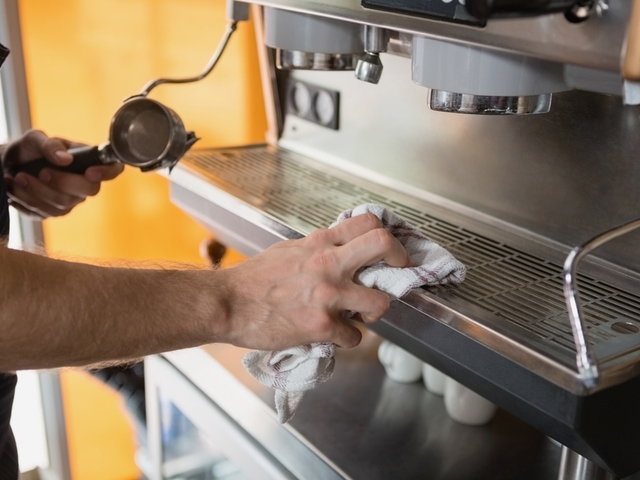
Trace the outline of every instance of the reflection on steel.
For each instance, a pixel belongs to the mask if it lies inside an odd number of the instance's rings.
[[[640,218],[615,228],[597,236],[584,244],[573,249],[566,259],[563,272],[564,280],[564,293],[577,351],[576,360],[579,373],[586,387],[590,390],[597,385],[600,376],[598,363],[586,333],[585,323],[580,302],[577,280],[577,269],[580,262],[585,256],[606,243],[634,230],[640,227]]]
[[[429,89],[427,102],[430,109],[435,111],[470,114],[495,115],[522,115],[548,113],[550,110],[552,93],[529,96],[488,96],[458,93],[433,89]]]
[[[364,42],[365,54],[358,61],[355,74],[358,79],[369,83],[378,84],[382,73],[383,67],[379,54],[387,51],[387,45],[389,41],[390,34],[388,30],[378,27],[369,25],[365,25],[364,30]]]
[[[333,71],[348,70],[355,70],[358,59],[358,55],[354,54],[334,54],[307,52],[289,50],[277,49],[276,54],[276,64],[277,68],[285,70],[297,69],[312,70],[329,70]]]
[[[584,457],[574,452],[563,445],[562,450],[560,468],[558,476],[558,480],[616,480],[617,476],[598,466]]]

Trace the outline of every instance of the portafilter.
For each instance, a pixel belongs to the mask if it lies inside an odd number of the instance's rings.
[[[43,158],[39,158],[20,165],[7,165],[7,172],[13,175],[22,172],[35,176],[45,167],[66,172],[81,174],[90,166],[101,165],[119,162],[136,167],[143,171],[147,171],[162,168],[172,168],[198,139],[193,131],[186,131],[182,121],[174,111],[158,102],[147,97],[150,91],[157,86],[164,83],[189,83],[198,81],[206,77],[213,69],[220,57],[237,25],[237,21],[231,21],[227,26],[221,42],[201,74],[195,77],[176,79],[157,79],[148,83],[139,94],[126,99],[111,120],[109,135],[109,141],[99,146],[89,146],[70,149],[69,153],[74,157],[72,163],[67,166],[58,166]]]

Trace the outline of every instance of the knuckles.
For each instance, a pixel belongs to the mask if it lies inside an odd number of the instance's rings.
[[[312,333],[313,337],[322,340],[331,338],[334,326],[331,317],[323,312],[317,311],[309,314],[306,323],[306,328]]]
[[[359,219],[359,221],[363,223],[368,230],[381,229],[383,226],[381,220],[375,215],[371,213],[366,213],[353,218]]]
[[[319,283],[313,288],[312,297],[313,302],[317,304],[329,306],[330,307],[336,304],[340,296],[340,291],[338,287],[328,282],[324,281]]]
[[[317,247],[324,246],[331,243],[331,241],[329,229],[323,228],[317,230],[313,232],[304,239],[306,243],[313,247]]]
[[[339,265],[339,258],[333,250],[322,250],[312,254],[310,259],[311,265],[314,269],[317,269],[324,272],[333,272],[338,271]]]
[[[395,245],[396,241],[393,235],[387,230],[383,228],[379,228],[371,231],[372,240],[382,248],[386,252],[391,250]]]
[[[376,300],[372,299],[372,304],[374,307],[374,312],[375,320],[380,318],[389,310],[390,306],[391,299],[390,299],[389,295],[385,294],[381,292],[376,292],[375,299]]]

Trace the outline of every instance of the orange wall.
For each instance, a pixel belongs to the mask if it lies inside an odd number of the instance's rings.
[[[107,140],[109,122],[122,101],[153,78],[191,76],[200,72],[217,46],[225,25],[225,0],[55,0],[20,0],[22,28],[33,125],[50,134],[97,145]],[[197,246],[210,234],[169,202],[167,181],[156,174],[143,174],[128,167],[118,179],[104,185],[99,195],[85,202],[64,218],[47,220],[44,225],[47,248],[56,254],[111,259],[151,259],[201,263]],[[178,112],[187,129],[194,130],[201,139],[196,147],[225,146],[263,141],[266,128],[252,25],[241,24],[219,64],[208,78],[197,84],[160,87],[150,95]],[[132,460],[133,448],[130,428],[116,406],[118,400],[102,386],[78,371],[62,374],[72,466],[74,479],[109,480],[136,478],[137,472]]]
[[[92,144],[107,141],[109,122],[124,98],[139,91],[146,82],[160,76],[193,76],[201,71],[218,43],[225,24],[225,2],[221,0],[112,0],[107,2],[86,0],[21,0],[25,54],[34,126],[48,133]],[[144,174],[127,167],[127,172],[115,182],[104,185],[102,194],[88,201],[66,217],[45,222],[47,246],[53,250],[100,257],[169,259],[179,261],[198,261],[197,244],[207,233],[167,202],[167,182],[155,174]],[[241,24],[227,51],[212,74],[201,82],[189,85],[162,85],[150,95],[178,112],[188,130],[194,130],[201,139],[197,147],[222,146],[262,141],[266,129],[252,25]]]

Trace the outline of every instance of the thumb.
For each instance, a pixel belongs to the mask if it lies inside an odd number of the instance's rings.
[[[67,148],[61,140],[49,138],[43,145],[43,152],[46,159],[59,166],[66,166],[72,163],[74,157],[68,152]]]
[[[362,334],[359,329],[341,320],[335,324],[336,326],[333,333],[331,341],[340,347],[345,348],[353,348],[360,344],[362,338]]]
[[[65,166],[70,164],[73,160],[72,155],[68,153],[67,145],[60,138],[49,138],[44,132],[37,130],[33,130],[27,133],[26,143],[27,142],[32,145],[32,149],[37,151],[49,161],[58,166]]]

